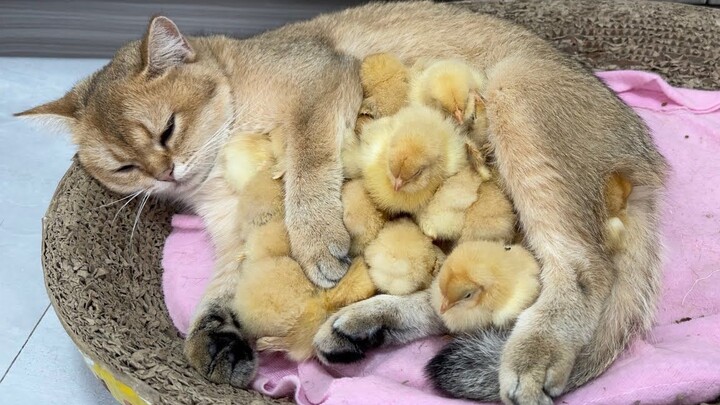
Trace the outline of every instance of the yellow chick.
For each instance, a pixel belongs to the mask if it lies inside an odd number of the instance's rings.
[[[482,182],[477,189],[477,198],[465,212],[464,222],[458,243],[483,240],[498,241],[507,243],[512,242],[516,236],[516,216],[511,202],[495,180]]]
[[[411,103],[422,104],[441,110],[446,116],[453,117],[457,124],[462,126],[469,130],[470,137],[479,145],[485,142],[487,138],[487,127],[485,105],[481,96],[487,82],[486,76],[480,71],[474,68],[464,61],[456,59],[444,59],[425,62],[419,62],[422,66],[414,66],[412,70],[416,72],[411,78],[409,99]]]
[[[223,149],[222,154],[224,169],[224,176],[228,183],[235,191],[239,199],[240,222],[247,225],[244,227],[248,230],[284,215],[283,198],[284,194],[282,181],[275,179],[276,162],[272,140],[265,134],[241,134],[232,138]]]
[[[450,331],[454,333],[475,331],[492,325],[502,328],[510,327],[519,314],[534,302],[540,292],[539,265],[530,252],[518,245],[504,245],[498,242],[477,241],[459,244],[446,259],[431,287],[431,303]]]
[[[288,233],[283,219],[280,218],[272,220],[253,229],[249,234],[245,242],[244,251],[242,256],[244,260],[251,262],[267,258],[288,256],[289,257],[291,253]]]
[[[223,149],[221,158],[223,159],[224,175],[229,185],[235,189],[238,193],[243,193],[246,189],[249,182],[259,173],[271,167],[274,163],[274,154],[273,145],[269,137],[263,134],[247,133],[243,133],[235,136],[229,140]]]
[[[379,53],[367,56],[362,61],[360,69],[360,79],[364,95],[360,110],[360,115],[355,131],[359,133],[363,126],[370,120],[392,115],[401,109],[406,104],[409,87],[409,69],[394,55],[387,53]]]
[[[283,351],[291,359],[295,361],[302,361],[313,357],[313,339],[320,327],[334,312],[347,305],[369,298],[375,294],[375,287],[369,276],[367,266],[362,258],[358,257],[352,263],[347,273],[333,289],[320,291],[306,301],[299,316],[295,320],[288,332],[282,336],[266,336],[257,340],[257,348],[261,351]]]
[[[347,182],[343,185],[341,197],[343,204],[344,213],[343,215],[344,223],[351,237],[350,253],[352,257],[362,254],[369,243],[376,238],[385,223],[388,219],[386,215],[377,208],[366,191],[362,179],[355,179]]]
[[[400,110],[397,114],[368,123],[361,134],[360,154],[362,159],[362,171],[365,187],[378,208],[391,214],[405,213],[414,214],[427,204],[444,180],[458,172],[468,164],[463,138],[451,121],[447,120],[437,111],[425,106],[409,106]]]
[[[393,55],[388,53],[380,53],[367,56],[360,65],[360,78],[364,96],[357,119],[355,129],[344,136],[342,155],[344,174],[346,178],[353,179],[361,176],[361,165],[360,136],[365,125],[373,120],[394,114],[402,107],[407,104],[407,97],[409,85],[409,69]]]
[[[407,218],[403,218],[386,223],[375,240],[370,243],[365,251],[365,259],[369,268],[369,274],[379,291],[395,295],[406,295],[425,288],[429,286],[444,257],[440,249],[433,244],[430,238],[425,235],[413,221]]]
[[[414,218],[424,234],[435,240],[439,239],[446,240],[455,240],[459,239],[465,224],[466,211],[478,199],[478,188],[482,182],[482,178],[472,167],[468,166],[456,174],[448,178],[438,189],[430,200],[428,204],[419,210]]]
[[[266,336],[284,336],[288,334],[295,321],[302,313],[305,303],[315,294],[315,288],[306,277],[302,269],[297,262],[287,256],[268,257],[253,261],[247,260],[243,262],[234,299],[234,305],[240,321],[247,333],[254,338]]]
[[[241,220],[244,224],[245,240],[244,249],[239,256],[242,267],[234,300],[235,309],[248,335],[260,339],[258,346],[265,349],[282,348],[292,359],[301,360],[312,356],[312,337],[331,313],[344,306],[374,295],[375,291],[363,258],[356,259],[348,273],[334,289],[319,291],[306,277],[299,264],[290,257],[291,252],[288,234],[284,221],[282,175],[284,168],[285,142],[280,131],[272,131],[269,135],[244,134],[231,140],[222,152],[225,178],[240,199]],[[348,183],[343,191],[345,206],[358,212],[347,212],[347,221],[360,237],[360,243],[367,244],[380,230],[384,216],[373,206],[360,181]]]
[[[606,184],[605,193],[605,199],[608,218],[606,225],[607,239],[607,243],[611,250],[618,251],[622,250],[625,245],[625,224],[627,221],[627,201],[632,191],[633,187],[629,180],[619,173],[612,173]]]

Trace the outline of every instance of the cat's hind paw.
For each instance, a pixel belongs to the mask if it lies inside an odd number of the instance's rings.
[[[216,383],[224,383],[243,388],[248,386],[255,375],[258,366],[257,357],[248,340],[243,336],[241,327],[232,312],[227,309],[216,307],[211,307],[195,322],[185,341],[184,349],[185,355],[191,365],[205,378]]]

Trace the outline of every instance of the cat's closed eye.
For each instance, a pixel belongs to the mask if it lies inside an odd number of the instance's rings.
[[[131,171],[135,169],[138,166],[131,164],[126,164],[128,165],[124,165],[117,169],[116,168],[116,172],[121,173],[126,173]]]
[[[167,143],[171,137],[174,131],[175,127],[175,114],[172,114],[167,124],[165,129],[161,135],[160,139],[160,143],[162,147],[167,148]]]

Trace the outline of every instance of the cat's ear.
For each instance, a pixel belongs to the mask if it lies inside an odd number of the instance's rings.
[[[31,119],[35,122],[47,127],[52,130],[60,131],[68,129],[76,120],[78,110],[77,93],[72,89],[69,93],[58,99],[15,114],[16,117]]]
[[[149,24],[148,29],[141,43],[141,49],[144,66],[144,71],[150,76],[156,76],[161,74],[169,68],[185,63],[193,62],[195,59],[195,53],[187,39],[181,34],[176,24],[166,17],[162,16],[153,17]]]

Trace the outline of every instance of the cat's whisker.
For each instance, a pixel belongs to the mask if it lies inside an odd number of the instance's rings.
[[[229,122],[233,120],[229,119],[224,122],[216,131],[216,132],[207,139],[195,152],[188,161],[188,166],[206,147],[206,146],[210,144],[218,139],[220,139],[220,135],[225,134],[229,126]]]
[[[114,224],[120,213],[124,208],[138,196],[147,190],[143,189],[137,192],[130,195],[131,198],[127,201],[118,209],[113,218],[111,222],[111,226],[114,225]]]
[[[132,242],[137,225],[139,221],[140,216],[151,194],[152,193],[148,190],[143,197],[140,204],[131,231],[130,240],[130,244],[131,246]]]
[[[230,117],[216,130],[214,134],[209,137],[193,154],[186,163],[188,169],[193,169],[193,163],[200,157],[202,157],[211,150],[210,146],[216,144],[224,144],[224,141],[228,138],[231,131],[231,126],[240,115],[237,113]]]
[[[208,153],[213,150],[214,147],[218,146],[223,145],[225,140],[226,140],[227,136],[214,135],[214,136],[201,146],[193,155],[188,161],[187,166],[191,167],[193,163],[197,161],[197,159],[203,157]],[[227,135],[227,130],[221,132],[222,135]]]
[[[124,197],[114,201],[110,202],[97,207],[94,209],[98,209],[106,207],[128,199],[133,197],[141,193],[144,190],[140,190],[140,191],[128,195]]]

